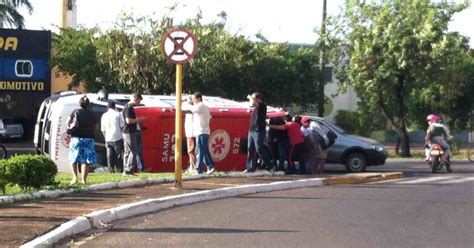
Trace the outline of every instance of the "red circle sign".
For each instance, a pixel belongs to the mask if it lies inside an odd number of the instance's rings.
[[[164,37],[162,43],[162,47],[166,60],[174,64],[183,64],[187,62],[194,57],[197,51],[198,42],[196,38],[193,33],[186,29],[182,28],[173,28],[164,33]]]

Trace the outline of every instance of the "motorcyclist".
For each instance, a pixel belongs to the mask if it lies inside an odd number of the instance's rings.
[[[442,122],[442,118],[433,114],[427,115],[427,120],[429,125],[426,136],[425,141],[431,148],[431,144],[439,144],[442,149],[446,151],[442,158],[445,163],[447,167],[447,172],[452,172],[449,165],[449,161],[447,161],[447,155],[451,156],[450,144],[449,146],[448,142],[453,138],[450,134],[449,130]],[[429,152],[428,155],[429,157]]]

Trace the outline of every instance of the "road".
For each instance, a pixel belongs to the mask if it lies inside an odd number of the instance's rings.
[[[384,167],[374,167],[369,170],[386,171],[404,171],[407,177],[395,180],[366,184],[308,188],[257,194],[212,201],[175,208],[160,212],[128,219],[113,224],[112,228],[100,230],[83,237],[77,238],[73,246],[80,247],[238,247],[474,247],[474,166],[466,163],[453,163],[454,173],[430,174],[426,164],[412,161],[398,162],[389,161]],[[339,166],[331,166],[331,172],[338,173]]]

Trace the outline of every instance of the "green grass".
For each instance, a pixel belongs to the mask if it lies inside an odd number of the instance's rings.
[[[105,183],[110,182],[115,182],[131,180],[140,179],[149,179],[167,177],[174,177],[174,173],[137,173],[136,176],[128,176],[124,177],[121,173],[89,173],[87,180],[88,181],[85,186],[89,185]],[[71,186],[70,183],[72,177],[71,173],[57,173],[55,180],[58,184],[53,186],[47,186],[43,189],[49,190],[60,189],[67,189],[78,188],[76,189],[84,188],[84,185],[80,183],[77,183]],[[11,195],[25,193],[30,193],[38,191],[34,189],[25,191],[17,186],[12,186],[10,185],[6,187],[6,195]],[[0,191],[0,196],[2,195]]]

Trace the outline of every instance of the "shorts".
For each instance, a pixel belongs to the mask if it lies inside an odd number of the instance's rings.
[[[71,141],[69,146],[70,150],[68,160],[70,164],[76,164],[80,165],[85,163],[91,165],[96,163],[96,153],[94,143],[94,139],[89,138],[85,138],[71,137]]]

